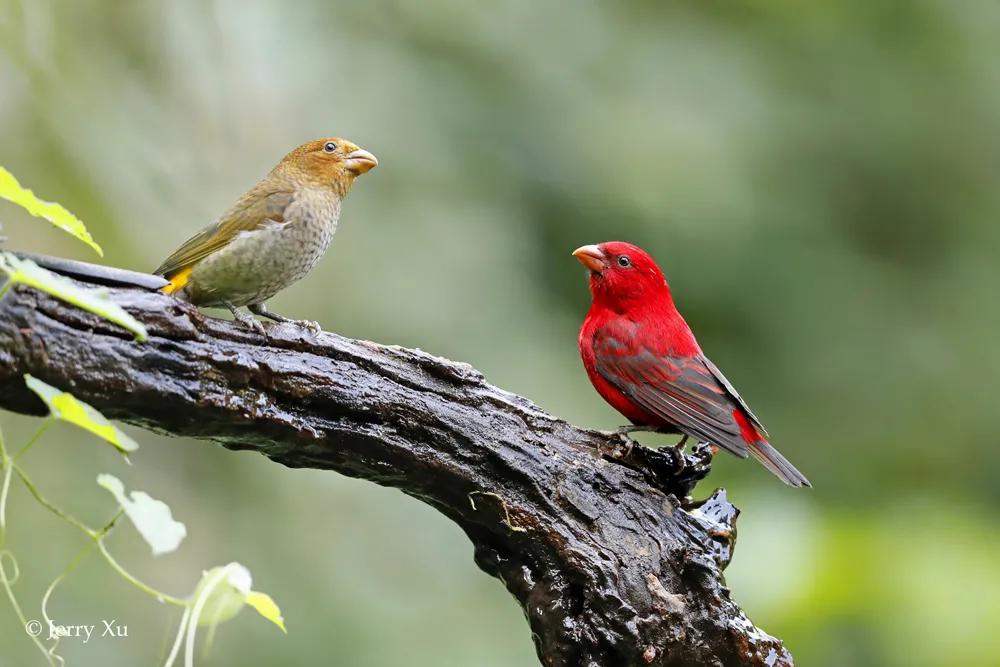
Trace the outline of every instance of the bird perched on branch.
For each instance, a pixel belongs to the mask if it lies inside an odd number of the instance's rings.
[[[260,321],[237,309],[245,305],[254,314],[280,322],[292,322],[315,329],[319,326],[306,320],[292,320],[266,310],[265,301],[305,276],[327,251],[336,230],[342,203],[357,177],[376,167],[379,163],[373,154],[344,139],[327,137],[306,143],[287,154],[270,173],[246,193],[220,218],[187,241],[164,261],[155,272],[170,281],[162,290],[199,306],[229,308],[239,323],[262,332]]]
[[[764,427],[720,370],[704,354],[683,317],[678,312],[662,272],[650,256],[636,246],[621,241],[580,247],[572,254],[590,271],[591,307],[579,334],[579,347],[588,376],[601,396],[635,425],[621,431],[650,430],[683,434],[682,446],[689,436],[722,448],[745,459],[750,454],[789,486],[811,486],[808,480],[770,444]]]

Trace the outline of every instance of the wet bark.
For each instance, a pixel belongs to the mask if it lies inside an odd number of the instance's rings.
[[[44,407],[23,385],[27,372],[92,404],[109,417],[168,434],[213,441],[231,449],[252,449],[285,466],[327,469],[399,489],[455,520],[473,542],[477,566],[503,582],[525,612],[541,664],[555,666],[670,665],[787,665],[792,659],[781,642],[755,627],[731,598],[721,575],[734,547],[736,510],[719,490],[701,504],[687,498],[694,484],[708,472],[711,455],[704,446],[685,456],[629,446],[623,437],[577,428],[544,412],[529,401],[488,384],[474,368],[414,350],[347,339],[328,333],[314,335],[288,325],[270,326],[266,339],[227,321],[210,318],[171,297],[138,289],[111,289],[113,297],[149,328],[150,340],[138,344],[121,329],[36,291],[18,287],[0,303],[0,407],[33,415]]]

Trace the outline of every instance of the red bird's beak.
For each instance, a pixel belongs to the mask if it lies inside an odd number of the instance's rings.
[[[378,166],[378,161],[374,154],[359,148],[347,154],[344,163],[347,170],[355,176],[361,175]]]
[[[589,270],[596,273],[600,273],[605,270],[608,266],[604,253],[597,245],[585,245],[575,250],[572,254]]]

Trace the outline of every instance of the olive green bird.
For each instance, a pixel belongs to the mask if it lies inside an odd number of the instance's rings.
[[[290,322],[316,330],[319,325],[308,320],[293,320],[266,310],[265,301],[305,276],[318,262],[330,246],[337,227],[343,201],[357,177],[376,167],[379,163],[373,154],[344,139],[328,138],[308,142],[289,153],[267,176],[248,191],[220,218],[187,241],[164,261],[155,272],[170,282],[161,290],[198,306],[228,308],[239,323],[263,333],[263,327],[257,319],[239,310],[244,305],[253,314],[280,322]]]

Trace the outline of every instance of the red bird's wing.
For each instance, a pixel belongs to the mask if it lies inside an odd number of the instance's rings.
[[[727,391],[729,395],[737,401],[758,432],[764,436],[768,435],[767,431],[748,405],[716,365],[707,357],[701,356],[700,359]]]
[[[766,433],[758,420],[718,368],[703,355],[675,356],[654,353],[641,346],[637,352],[629,350],[615,337],[605,337],[602,345],[595,347],[595,367],[600,375],[646,413],[660,419],[684,433],[723,448],[740,457],[751,455],[787,484],[794,486],[810,486],[809,481],[779,452],[767,442]]]
[[[645,411],[676,427],[684,433],[724,448],[736,455],[745,458],[748,454],[747,442],[742,438],[740,425],[733,414],[735,409],[745,408],[745,404],[718,369],[701,355],[680,357],[657,354],[643,348],[636,352],[624,352],[621,348],[613,344],[596,350],[596,368],[599,374]]]

